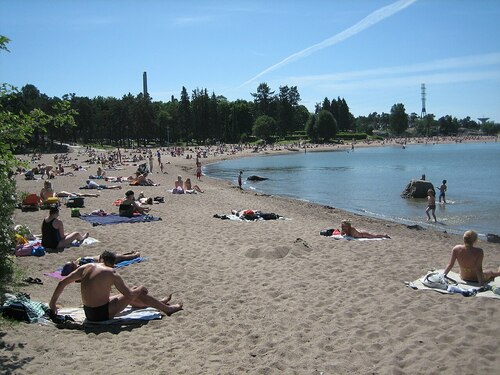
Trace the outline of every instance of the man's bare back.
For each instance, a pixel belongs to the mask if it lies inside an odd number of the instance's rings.
[[[84,305],[91,307],[96,307],[101,306],[109,302],[111,292],[111,288],[115,282],[115,270],[100,263],[92,263],[82,266],[81,291],[82,301]]]
[[[463,237],[464,245],[458,245],[453,248],[449,262],[444,272],[445,277],[450,272],[455,262],[458,261],[460,268],[460,275],[463,280],[477,282],[481,285],[499,276],[500,276],[500,266],[497,271],[490,271],[484,272],[482,267],[484,255],[483,249],[474,246],[474,245],[478,238],[477,233],[471,230],[465,232]]]

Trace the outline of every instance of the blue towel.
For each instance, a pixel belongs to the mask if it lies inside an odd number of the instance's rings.
[[[121,268],[132,264],[141,262],[146,260],[148,258],[143,257],[140,257],[129,260],[125,260],[114,265],[114,268]]]
[[[86,221],[92,223],[93,226],[113,224],[126,223],[135,223],[156,221],[163,220],[159,217],[155,217],[150,215],[144,215],[134,216],[130,218],[128,217],[123,217],[116,214],[109,214],[105,216],[101,216],[86,214],[80,216],[81,219]]]

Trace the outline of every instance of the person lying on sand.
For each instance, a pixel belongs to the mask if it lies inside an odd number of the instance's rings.
[[[56,194],[57,197],[99,197],[99,194],[89,193],[79,193],[73,192],[61,191]]]
[[[98,256],[84,257],[79,258],[74,261],[67,262],[63,267],[61,271],[61,275],[66,276],[68,275],[79,267],[89,263],[102,263],[103,261],[101,255],[96,255]],[[123,261],[132,260],[140,257],[140,252],[131,252],[123,254],[115,254],[115,263],[119,263]]]
[[[353,227],[352,226],[349,220],[343,220],[341,223],[341,234],[355,238],[390,238],[390,236],[386,234],[373,234],[366,232],[359,231]]]
[[[494,279],[495,277],[500,276],[500,266],[497,271],[489,271],[483,272],[482,266],[484,254],[483,249],[474,246],[474,245],[478,238],[477,233],[471,229],[463,234],[464,245],[457,245],[452,249],[451,258],[444,272],[445,277],[453,267],[455,261],[458,261],[460,268],[460,275],[463,280],[468,281],[477,282],[481,285]]]
[[[65,287],[74,282],[81,281],[81,296],[84,307],[85,315],[89,321],[105,321],[113,318],[130,304],[134,308],[154,307],[169,316],[174,313],[180,311],[183,307],[182,303],[170,305],[171,294],[167,298],[157,299],[149,295],[147,287],[141,286],[128,287],[113,267],[116,261],[116,254],[106,251],[101,254],[102,263],[91,263],[83,265],[72,272],[64,279],[60,281],[54,291],[49,304],[52,316],[57,315],[57,302]],[[111,296],[111,288],[114,286],[121,294]]]
[[[109,185],[99,184],[92,180],[86,180],[86,185],[80,188],[81,189],[121,189],[123,188],[119,185]]]
[[[43,220],[41,229],[42,233],[42,246],[51,249],[57,249],[69,247],[73,241],[83,242],[89,235],[89,232],[83,235],[78,232],[73,232],[69,234],[65,234],[63,223],[59,218],[59,206],[52,206],[49,211],[49,216]]]

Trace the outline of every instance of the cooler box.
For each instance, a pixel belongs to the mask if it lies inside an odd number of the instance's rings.
[[[68,199],[66,203],[66,206],[70,208],[79,208],[84,207],[84,198],[82,197],[72,197]]]

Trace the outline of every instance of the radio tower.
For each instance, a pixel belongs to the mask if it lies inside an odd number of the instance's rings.
[[[426,115],[426,107],[425,102],[426,102],[425,83],[421,84],[421,97],[422,103],[421,118],[424,118]]]

